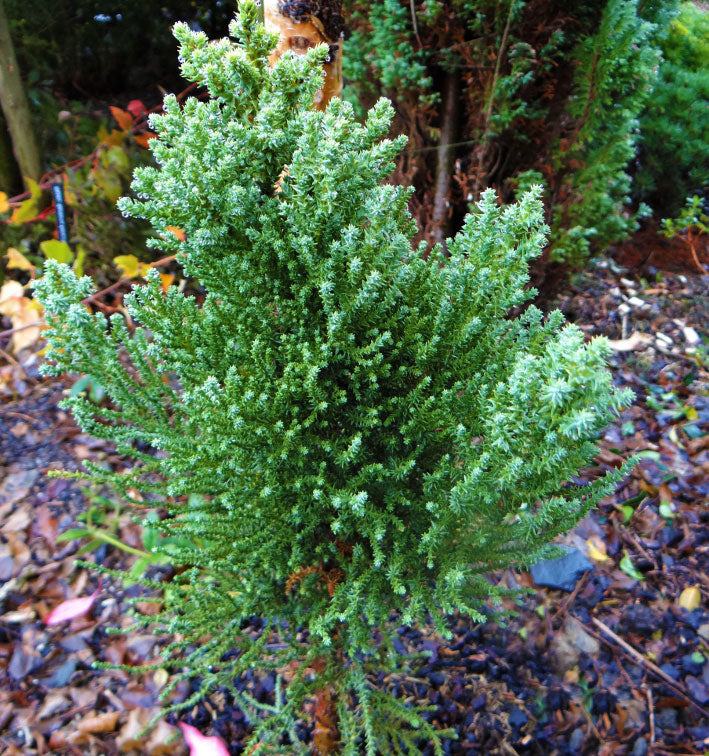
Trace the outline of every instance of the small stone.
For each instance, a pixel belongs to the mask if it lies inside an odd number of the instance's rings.
[[[703,705],[709,703],[709,688],[700,680],[693,676],[688,675],[685,679],[686,684],[692,697],[698,704]]]
[[[58,688],[66,686],[69,682],[77,667],[77,662],[75,658],[69,658],[66,662],[56,669],[50,678],[45,683],[48,688]]]
[[[636,633],[643,636],[649,636],[658,629],[658,623],[654,612],[648,607],[641,604],[631,604],[623,613],[622,623],[624,630]]]
[[[635,742],[630,756],[645,756],[648,752],[648,745],[647,741],[643,738],[638,738]]]
[[[487,696],[484,692],[474,698],[471,702],[470,706],[473,712],[477,712],[485,708],[487,701]]]
[[[521,709],[515,706],[510,713],[508,721],[511,727],[515,729],[519,729],[525,725],[528,720],[528,715]]]
[[[703,663],[694,658],[694,654],[686,654],[680,659],[682,669],[687,675],[698,676],[702,674]]]
[[[592,655],[599,654],[600,646],[597,640],[583,629],[579,624],[568,617],[561,631],[556,634],[551,645],[558,671],[563,673],[573,668],[578,663],[581,653]]]
[[[552,688],[547,692],[546,702],[547,708],[553,711],[559,711],[568,707],[568,694],[560,687],[558,688]]]
[[[705,640],[709,641],[709,623],[705,623],[700,625],[697,630],[698,635]]]
[[[670,708],[665,708],[656,713],[655,718],[656,726],[663,730],[675,730],[678,726],[678,714],[676,709]]]
[[[660,668],[664,673],[674,681],[678,681],[681,676],[680,671],[673,665],[668,663],[664,663]]]
[[[682,540],[684,534],[680,530],[667,526],[661,532],[659,538],[662,545],[669,547],[673,547]]]
[[[682,332],[685,339],[690,346],[696,346],[702,341],[697,332],[694,328],[690,326],[682,327]]]
[[[8,673],[11,679],[18,681],[22,680],[25,676],[40,666],[42,662],[41,658],[26,649],[21,645],[17,643],[8,667]]]
[[[572,733],[570,737],[569,744],[570,750],[574,753],[580,753],[585,739],[584,733],[581,728],[576,728]]]
[[[646,305],[645,301],[637,297],[630,297],[627,301],[630,306],[633,307],[642,308]]]
[[[601,690],[594,695],[592,701],[592,709],[593,713],[601,715],[601,714],[608,713],[614,710],[617,699],[611,692]]]
[[[532,566],[530,572],[536,585],[564,590],[571,593],[582,574],[594,568],[592,564],[578,549],[570,548],[564,556],[553,560],[543,560]]]

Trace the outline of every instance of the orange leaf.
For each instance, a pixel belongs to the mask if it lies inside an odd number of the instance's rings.
[[[174,275],[170,274],[161,273],[160,276],[163,291],[167,293],[167,290],[174,281],[175,277]]]
[[[155,138],[155,134],[149,133],[143,133],[134,135],[135,142],[141,146],[147,149],[149,147],[149,143],[151,139]]]
[[[133,119],[130,113],[114,106],[111,106],[110,109],[113,116],[122,131],[127,131],[131,129],[133,124]]]
[[[165,229],[170,232],[181,242],[185,241],[186,236],[184,231],[182,228],[168,225]]]

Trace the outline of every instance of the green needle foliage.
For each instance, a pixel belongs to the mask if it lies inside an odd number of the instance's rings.
[[[676,4],[676,0],[570,0],[564,3],[542,0],[347,0],[353,32],[344,49],[346,94],[356,100],[381,92],[395,100],[398,121],[416,142],[399,161],[399,173],[413,177],[422,196],[433,194],[433,146],[447,118],[452,122],[456,177],[449,191],[454,227],[458,228],[465,208],[484,186],[496,186],[506,199],[533,182],[543,184],[550,227],[549,249],[551,258],[577,264],[631,233],[647,208],[632,206],[630,173],[638,150],[639,120],[658,75],[659,49],[653,33],[666,26],[671,15],[654,5]],[[457,116],[441,102],[440,91],[448,75],[457,80]],[[424,226],[431,219],[430,204],[413,208]],[[700,97],[691,113],[706,107]],[[672,143],[669,155],[682,150]],[[687,155],[699,154],[696,143]]]
[[[275,39],[258,22],[255,2],[243,0],[230,32],[239,42],[215,41],[177,24],[183,74],[209,89],[210,101],[165,99],[165,112],[151,121],[159,137],[151,142],[158,168],[140,168],[132,185],[138,198],[121,200],[122,211],[153,223],[156,247],[176,251],[186,274],[198,280],[207,292],[202,304],[173,287],[164,292],[154,272],[125,299],[134,330],[119,316],[93,315],[80,301],[92,292],[91,281],[50,260],[36,289],[49,323],[46,374],[77,372],[96,377],[113,404],[100,408],[80,394],[65,400],[82,428],[137,461],[131,472],[119,475],[92,468],[94,479],[163,495],[166,517],[157,526],[172,542],[168,558],[181,567],[169,584],[143,579],[143,584],[160,592],[157,616],[135,618],[177,638],[165,651],[165,665],[201,682],[187,706],[250,668],[298,670],[262,720],[255,714],[254,742],[264,746],[291,732],[306,697],[328,685],[334,692],[344,753],[417,752],[416,736],[432,740],[440,752],[440,737],[417,712],[384,691],[373,689],[367,672],[397,663],[390,642],[397,626],[430,621],[446,636],[446,617],[456,610],[480,621],[485,603],[506,593],[487,578],[491,570],[530,564],[551,552],[547,543],[582,517],[624,474],[623,469],[583,487],[566,482],[595,456],[597,433],[632,396],[614,391],[604,362],[609,350],[603,338],[589,342],[556,311],[546,318],[534,306],[512,319],[507,313],[527,301],[527,261],[541,253],[546,231],[537,188],[506,209],[487,191],[449,247],[450,259],[410,243],[417,229],[406,208],[411,190],[383,183],[405,139],[385,140],[393,110],[380,100],[360,126],[349,104],[335,99],[323,113],[311,109],[327,48],[267,64]],[[257,703],[235,690],[238,701],[253,715]],[[263,619],[263,632],[249,630],[253,615]],[[178,242],[167,226],[184,228],[186,239]]]
[[[640,114],[648,98],[659,60],[658,49],[652,45],[652,25],[637,16],[637,0],[609,0],[603,11],[597,33],[581,42],[574,51],[577,68],[574,77],[574,93],[568,107],[568,114],[575,124],[574,132],[556,156],[562,177],[555,196],[562,201],[553,208],[551,252],[554,257],[579,262],[587,257],[592,247],[603,250],[609,244],[626,237],[637,228],[637,219],[649,213],[649,208],[641,204],[638,213],[630,213],[631,177],[627,170],[636,153]]]
[[[634,179],[636,196],[647,201],[667,215],[675,215],[680,212],[687,196],[697,192],[709,192],[709,76],[709,10],[686,1],[677,8],[678,14],[659,27],[658,35],[663,55],[651,98],[642,117],[641,151],[638,171]]]

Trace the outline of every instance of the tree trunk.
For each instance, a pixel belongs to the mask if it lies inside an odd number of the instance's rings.
[[[450,203],[449,199],[450,179],[453,161],[454,150],[451,145],[455,143],[458,126],[459,96],[459,76],[456,70],[446,73],[442,100],[440,134],[437,153],[436,182],[433,207],[433,242],[442,244],[445,252],[445,241],[448,234],[450,219]]]
[[[272,63],[289,49],[299,54],[320,43],[328,43],[330,50],[329,60],[325,66],[325,79],[322,89],[316,94],[314,106],[323,111],[332,97],[342,97],[342,43],[343,35],[342,0],[270,0],[264,0],[264,21],[266,28],[279,34],[279,43],[272,57]]]
[[[40,177],[41,169],[38,147],[32,131],[29,110],[14,51],[4,8],[3,0],[0,0],[0,103],[4,112],[12,142],[14,154],[23,177],[37,181]]]

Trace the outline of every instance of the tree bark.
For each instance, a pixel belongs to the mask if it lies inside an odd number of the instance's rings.
[[[4,112],[12,142],[15,157],[23,177],[38,181],[41,174],[41,167],[38,147],[32,130],[29,109],[9,31],[3,0],[0,0],[0,104]]]
[[[459,98],[459,76],[456,70],[446,73],[442,100],[440,134],[437,152],[436,181],[433,206],[433,242],[442,244],[445,252],[445,241],[448,234],[450,219],[449,215],[450,207],[449,197],[450,179],[453,161],[454,151],[451,145],[455,143],[458,126]]]
[[[298,53],[302,53],[320,43],[328,44],[330,51],[329,59],[324,67],[325,77],[323,86],[315,96],[314,106],[323,111],[331,99],[342,95],[342,43],[343,35],[342,0],[264,0],[264,21],[266,28],[279,34],[279,43],[272,56],[272,64],[288,50]]]

